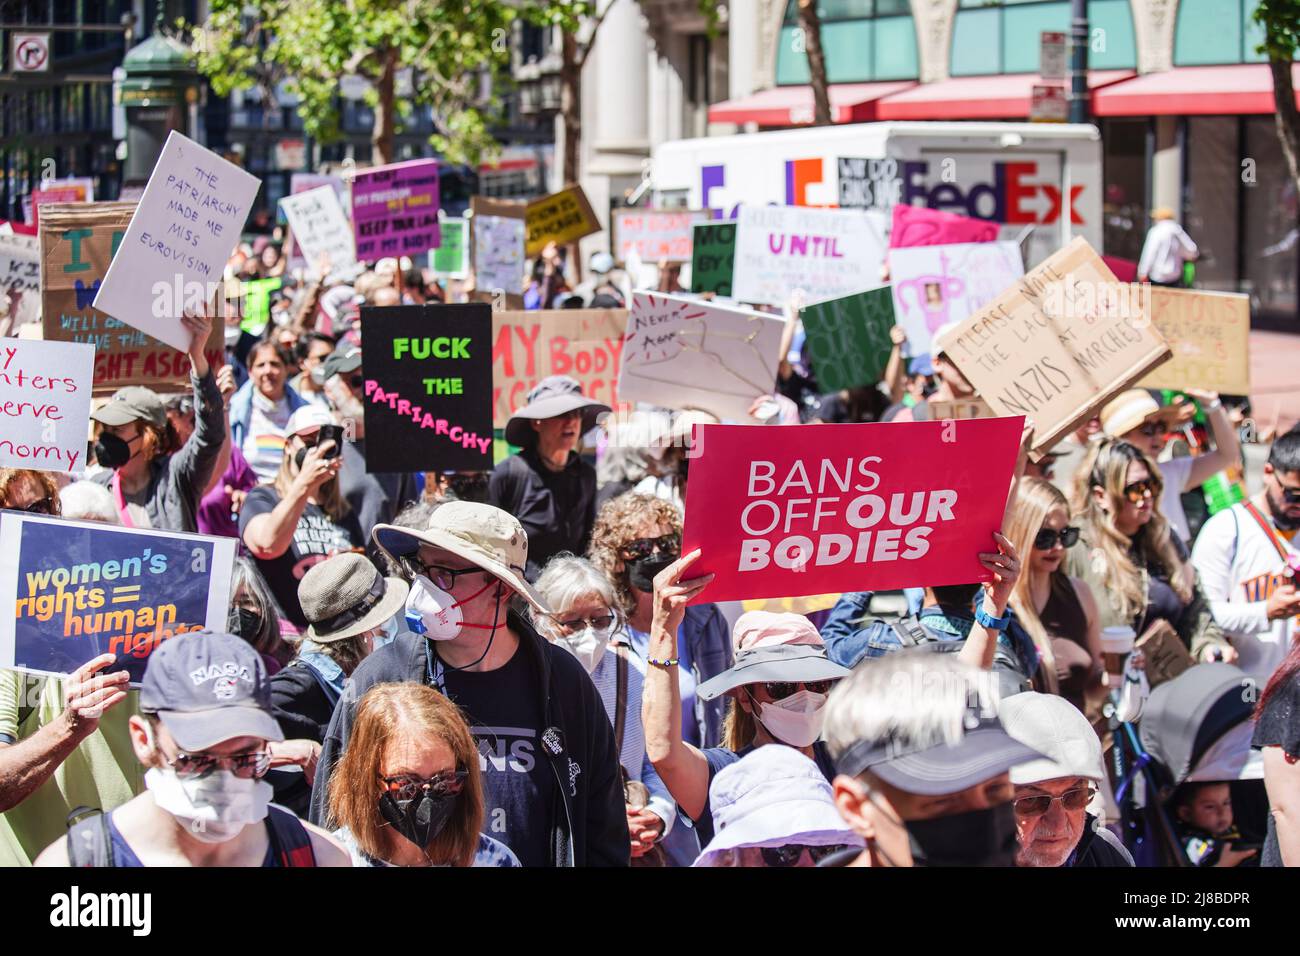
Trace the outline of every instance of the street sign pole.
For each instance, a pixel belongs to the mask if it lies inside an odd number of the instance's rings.
[[[1072,0],[1070,65],[1069,122],[1074,123],[1088,123],[1088,87],[1087,83],[1088,53],[1088,25],[1087,0]]]

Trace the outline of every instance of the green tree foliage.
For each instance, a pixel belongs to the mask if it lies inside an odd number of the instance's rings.
[[[1300,187],[1300,114],[1297,110],[1292,75],[1292,67],[1297,49],[1300,45],[1300,0],[1261,0],[1252,16],[1265,30],[1265,40],[1256,51],[1267,55],[1273,80],[1275,104],[1275,125],[1292,180]]]

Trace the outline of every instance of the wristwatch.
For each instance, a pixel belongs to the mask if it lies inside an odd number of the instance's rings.
[[[994,617],[988,614],[982,605],[976,608],[975,617],[976,623],[983,627],[1001,632],[1006,630],[1010,622],[1011,614],[1009,608],[1002,617]]]

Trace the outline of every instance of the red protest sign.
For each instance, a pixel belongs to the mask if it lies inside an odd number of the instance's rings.
[[[997,223],[924,207],[899,204],[894,207],[889,244],[890,248],[902,248],[920,246],[988,242],[997,241],[999,228]]]
[[[939,422],[787,426],[707,425],[695,427],[682,553],[700,548],[702,557],[689,569],[689,577],[711,573],[717,575],[698,600],[718,601],[966,583],[988,579],[976,553],[995,549],[992,535],[1000,526],[1021,437],[1023,417]]]

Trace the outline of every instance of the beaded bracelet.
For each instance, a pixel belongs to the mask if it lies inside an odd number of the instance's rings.
[[[663,667],[673,667],[679,665],[679,659],[673,658],[662,660],[648,657],[647,662],[652,665]]]

